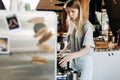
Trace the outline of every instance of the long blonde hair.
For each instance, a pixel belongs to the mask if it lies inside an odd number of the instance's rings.
[[[69,35],[72,31],[74,27],[72,24],[69,16],[66,8],[69,7],[71,7],[79,10],[78,18],[77,18],[75,22],[76,28],[76,36],[77,38],[79,34],[82,30],[83,20],[83,16],[82,12],[83,14],[81,5],[79,1],[80,0],[69,0],[65,3],[64,7],[67,13],[67,17],[66,22],[67,24],[66,25],[68,26],[68,30],[67,35]]]

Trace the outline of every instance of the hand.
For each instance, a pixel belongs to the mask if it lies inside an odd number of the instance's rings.
[[[58,57],[62,57],[63,55],[58,53],[57,56]]]
[[[72,55],[67,55],[63,57],[59,63],[61,67],[66,67],[68,62],[73,59]]]
[[[62,49],[57,55],[57,57],[62,57],[64,52]]]

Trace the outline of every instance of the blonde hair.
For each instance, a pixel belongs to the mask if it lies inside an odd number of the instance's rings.
[[[79,0],[69,0],[65,3],[64,7],[67,13],[68,14],[67,10],[66,8],[69,7],[71,7],[79,10],[78,18],[77,18],[75,23],[76,27],[76,32],[75,36],[78,37],[79,33],[82,31],[83,19],[83,13],[82,15],[83,11],[82,13],[82,8],[80,3]],[[67,24],[66,25],[68,26],[68,30],[67,35],[69,35],[72,31],[74,28],[74,27],[71,22],[69,15],[68,15],[67,16],[66,22]]]

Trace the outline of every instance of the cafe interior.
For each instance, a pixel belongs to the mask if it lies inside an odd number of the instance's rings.
[[[68,29],[66,25],[66,14],[63,7],[65,3],[68,0],[0,0],[0,80],[80,80],[78,75],[77,72],[73,72],[70,69],[67,73],[65,68],[60,67],[57,61],[58,61],[57,54],[58,53],[66,46],[68,42],[66,40],[67,31]],[[82,16],[86,19],[89,19],[93,26],[92,28],[93,30],[93,37],[95,45],[94,51],[92,55],[93,61],[93,73],[92,80],[120,80],[120,62],[119,64],[120,58],[120,0],[79,0],[83,9],[83,12],[87,12]],[[9,23],[9,19],[13,20],[13,18],[17,21],[12,21],[12,23],[16,25],[14,26],[16,27],[10,28]],[[65,51],[65,55],[69,54],[71,50]],[[68,63],[68,67],[70,68],[70,66]]]

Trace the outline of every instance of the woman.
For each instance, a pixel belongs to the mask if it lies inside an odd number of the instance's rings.
[[[71,53],[63,57],[61,61],[59,62],[60,66],[64,67],[67,66],[67,62],[71,61],[71,67],[72,69],[81,73],[80,80],[92,80],[92,63],[91,54],[93,50],[94,46],[93,35],[92,26],[90,22],[89,23],[88,19],[83,19],[83,16],[81,6],[79,0],[68,0],[64,6],[65,9],[67,13],[67,17],[66,21],[68,28],[67,36],[70,38],[68,38],[69,40],[68,45],[62,50],[58,54],[58,56],[60,56],[66,51],[69,49],[70,49]]]

